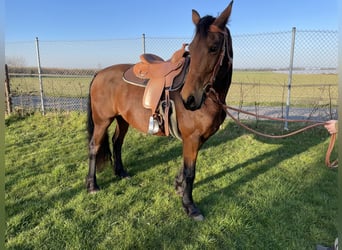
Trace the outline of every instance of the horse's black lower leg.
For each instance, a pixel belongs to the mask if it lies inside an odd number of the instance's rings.
[[[183,167],[179,172],[175,179],[174,186],[177,194],[181,197],[183,197],[184,190],[183,188],[183,184],[184,178]]]
[[[204,218],[201,212],[196,206],[193,200],[192,194],[195,177],[195,172],[197,155],[202,141],[198,137],[198,140],[186,138],[183,138],[183,165],[175,181],[175,187],[176,191],[182,198],[182,204],[184,209],[188,216],[189,216],[195,220],[200,221],[204,219]]]
[[[92,139],[89,144],[89,167],[88,174],[86,178],[86,183],[87,191],[90,193],[98,192],[99,188],[96,181],[96,150],[94,140]]]
[[[196,206],[194,203],[192,195],[193,185],[195,177],[195,167],[183,167],[180,172],[178,176],[176,177],[175,184],[176,192],[180,195],[182,196],[182,204],[184,209],[188,216],[192,217],[193,219],[198,221],[202,221],[204,218],[201,212]]]
[[[129,126],[127,122],[120,116],[116,118],[117,122],[115,132],[112,138],[113,145],[114,159],[114,173],[118,176],[124,178],[129,177],[129,175],[125,170],[123,166],[121,155],[122,145]]]

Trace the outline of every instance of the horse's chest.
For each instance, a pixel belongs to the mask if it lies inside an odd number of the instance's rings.
[[[226,116],[223,110],[220,109],[213,112],[208,113],[206,117],[206,118],[201,119],[201,123],[204,125],[202,129],[204,138],[208,138],[216,132],[225,119]]]

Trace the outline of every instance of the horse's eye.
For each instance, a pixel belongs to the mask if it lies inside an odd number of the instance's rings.
[[[218,47],[215,45],[214,45],[210,47],[209,50],[210,53],[214,53],[218,51]]]

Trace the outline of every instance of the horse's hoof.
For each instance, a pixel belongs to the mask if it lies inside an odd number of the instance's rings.
[[[123,171],[117,171],[116,170],[115,175],[121,178],[122,179],[130,179],[131,177],[127,172],[122,170]]]
[[[86,182],[86,188],[88,193],[90,194],[97,193],[99,190],[100,192],[100,190],[99,186],[95,183],[87,181]]]
[[[193,204],[189,206],[185,206],[183,203],[184,212],[185,211],[189,217],[196,221],[203,221],[204,219],[204,217],[199,209]]]
[[[204,216],[202,214],[198,214],[200,215],[192,216],[192,218],[193,220],[198,221],[203,221],[204,220]]]
[[[95,194],[100,190],[98,189],[94,189],[92,190],[88,190],[88,194]]]
[[[94,194],[98,192],[99,190],[100,192],[100,188],[96,185],[91,185],[87,186],[87,192],[90,194]]]

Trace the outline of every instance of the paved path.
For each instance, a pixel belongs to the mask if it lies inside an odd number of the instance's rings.
[[[311,120],[324,121],[332,119],[337,119],[337,109],[335,108],[330,111],[329,108],[306,108],[290,107],[289,111],[289,115],[288,119],[307,119]],[[286,114],[286,106],[282,107],[258,107],[257,109],[254,107],[242,107],[243,110],[251,113],[273,117],[278,118],[285,118]],[[249,119],[253,120],[257,119],[253,116],[249,116],[241,113],[239,114],[233,111],[232,113],[235,117],[239,117],[241,119]]]

